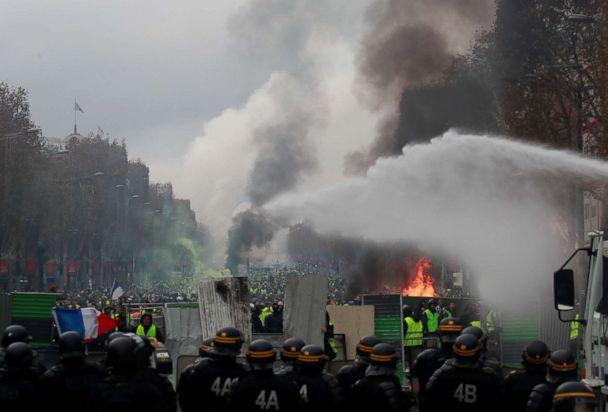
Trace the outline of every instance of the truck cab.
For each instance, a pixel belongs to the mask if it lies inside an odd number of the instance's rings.
[[[583,377],[586,383],[602,392],[602,404],[608,392],[608,242],[604,240],[604,232],[598,231],[589,234],[589,243],[584,247],[577,249],[554,275],[554,303],[560,319],[565,322],[579,322],[579,340],[582,336],[580,356],[584,359],[584,366]],[[581,298],[582,309],[580,313],[575,311],[576,305],[575,282],[574,270],[565,268],[576,256],[585,253],[588,257],[588,265],[585,290]],[[579,314],[578,319],[575,314]]]

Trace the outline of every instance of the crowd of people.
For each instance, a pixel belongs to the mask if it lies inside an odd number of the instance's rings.
[[[264,303],[270,304],[284,299],[286,277],[289,275],[305,275],[318,272],[306,271],[300,268],[291,268],[279,267],[275,268],[267,267],[253,267],[249,269],[247,276],[250,290],[250,294],[253,300],[258,300]],[[345,295],[346,285],[346,281],[340,272],[331,270],[322,272],[328,276],[328,301],[332,304],[343,304],[348,303]]]
[[[189,280],[183,279],[174,279],[170,280],[160,280],[149,286],[134,283],[124,287],[125,293],[121,298],[120,303],[145,303],[147,304],[177,302],[198,302],[198,295],[196,289]],[[88,288],[75,291],[71,290],[61,291],[62,297],[57,301],[58,307],[94,307],[101,311],[106,307],[114,305],[118,302],[112,302],[112,288]],[[55,289],[50,292],[59,292]]]
[[[522,354],[523,369],[503,376],[501,367],[487,353],[487,335],[480,327],[465,324],[455,317],[445,317],[438,322],[436,333],[441,343],[439,347],[426,349],[417,356],[408,375],[411,382],[411,390],[405,390],[397,376],[399,354],[397,348],[373,336],[364,337],[357,343],[355,363],[342,367],[335,376],[326,371],[328,359],[323,347],[309,344],[298,338],[286,339],[278,351],[270,342],[263,339],[253,341],[245,350],[246,365],[238,360],[245,340],[241,331],[232,327],[222,328],[212,337],[202,342],[196,362],[184,369],[175,390],[168,378],[150,363],[154,347],[147,334],[113,332],[105,343],[106,357],[102,364],[93,362],[87,357],[84,339],[76,332],[64,332],[57,341],[58,363],[47,370],[38,361],[27,330],[20,325],[11,325],[3,332],[0,353],[0,411],[17,411],[58,410],[65,411],[177,411],[178,403],[181,411],[364,411],[483,411],[570,412],[593,411],[598,403],[594,390],[578,380],[578,364],[573,354],[566,350],[550,351],[546,344],[537,340],[527,345]],[[427,319],[427,331],[435,325]]]

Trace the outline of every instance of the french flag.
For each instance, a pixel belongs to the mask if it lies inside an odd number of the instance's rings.
[[[54,308],[52,311],[54,319],[60,334],[70,331],[74,331],[80,334],[85,340],[89,341],[115,329],[118,325],[118,321],[113,319],[93,308],[66,309],[62,308]]]

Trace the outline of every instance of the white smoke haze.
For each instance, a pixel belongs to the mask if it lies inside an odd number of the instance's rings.
[[[345,154],[368,145],[374,122],[366,110],[359,105],[352,88],[357,69],[354,64],[354,51],[359,41],[359,24],[355,16],[361,17],[366,1],[312,2],[305,1],[279,2],[271,0],[258,0],[243,8],[229,23],[236,44],[257,59],[266,59],[272,70],[268,78],[241,107],[226,110],[205,124],[203,135],[194,140],[183,160],[178,177],[174,178],[176,190],[190,198],[200,220],[208,226],[212,234],[217,265],[223,265],[227,234],[235,211],[244,211],[250,203],[262,203],[276,194],[299,185],[308,187],[341,179]],[[283,183],[264,178],[265,172],[271,175],[275,167],[282,168],[292,176]],[[301,166],[298,171],[288,166],[294,159]]]
[[[457,257],[475,277],[483,297],[497,304],[512,302],[514,297],[531,290],[545,290],[552,285],[551,274],[561,263],[559,234],[551,230],[549,222],[563,210],[560,201],[576,182],[604,179],[608,178],[608,164],[567,153],[488,136],[463,135],[450,131],[426,144],[405,147],[401,156],[379,160],[366,177],[359,177],[309,193],[294,193],[281,196],[267,205],[266,210],[276,217],[292,222],[307,220],[312,222],[316,230],[324,234],[338,234],[380,242],[391,241],[412,242],[433,251]]]
[[[396,100],[404,84],[402,67],[389,65],[380,59],[396,56],[378,55],[377,67],[369,66],[370,70],[387,65],[397,72],[381,73],[380,85],[361,80],[361,61],[364,50],[391,33],[395,27],[428,25],[443,36],[450,34],[444,45],[448,54],[466,51],[478,27],[490,21],[493,9],[491,0],[467,0],[451,6],[442,1],[346,0],[323,1],[295,0],[287,2],[276,0],[253,0],[245,3],[228,22],[234,50],[252,57],[252,66],[267,68],[269,75],[241,106],[228,109],[206,123],[202,135],[194,140],[181,162],[178,176],[170,176],[178,192],[191,199],[198,218],[209,227],[213,240],[217,266],[223,264],[228,230],[236,210],[241,211],[293,189],[312,190],[344,180],[345,157],[352,152],[364,150],[374,141],[378,122],[396,109]],[[265,173],[276,168],[283,168],[290,174],[281,185],[264,177]],[[428,66],[418,63],[412,54],[410,68],[415,72],[429,70]],[[385,100],[372,110],[366,95],[369,91],[376,99]],[[292,129],[293,120],[299,133],[271,133]],[[408,50],[419,50],[427,47],[422,43],[413,45]],[[442,59],[432,76],[449,61]],[[299,166],[294,170],[288,167],[293,158]]]

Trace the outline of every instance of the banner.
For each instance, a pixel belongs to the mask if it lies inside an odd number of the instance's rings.
[[[51,260],[46,263],[46,273],[48,277],[54,277],[54,274],[55,276],[57,270],[57,266],[56,262]]]
[[[10,271],[10,267],[9,260],[6,258],[2,258],[4,259],[0,259],[0,275],[6,276],[9,275]]]
[[[32,258],[28,258],[26,262],[25,269],[26,274],[28,277],[32,277],[36,274],[37,268],[37,263],[36,259]]]
[[[78,261],[70,261],[68,264],[68,268],[67,273],[68,271],[68,276],[76,276],[80,268],[80,262]]]

